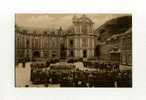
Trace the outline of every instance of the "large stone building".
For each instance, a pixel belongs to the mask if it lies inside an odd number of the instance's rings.
[[[76,59],[85,58],[90,59],[95,58],[99,61],[118,63],[125,65],[132,65],[132,31],[131,26],[132,28],[131,22],[132,24],[131,16],[126,16],[114,19],[111,20],[100,26],[97,30],[93,30],[93,25],[94,25],[93,21],[85,15],[80,16],[82,17],[78,17],[74,15],[72,19],[72,25],[66,30],[65,30],[61,27],[53,31],[45,30],[40,31],[34,30],[33,31],[25,30],[18,26],[15,27],[16,39],[16,61],[39,60],[61,59],[62,58],[69,59],[73,58]]]
[[[60,58],[61,55],[60,50],[61,47],[59,46],[64,46],[61,44],[65,44],[64,41],[65,43],[64,38],[65,40],[63,32],[61,28],[55,31],[48,32],[46,31],[40,32],[40,33],[36,31],[31,32],[24,30],[19,29],[19,27],[16,27],[16,58],[17,62],[19,60],[23,61],[21,60],[42,60],[46,59],[47,61],[47,59],[52,57],[53,58]]]
[[[99,59],[101,61],[107,62],[118,63],[122,65],[127,65],[131,66],[132,64],[132,30],[131,28],[129,29],[125,32],[121,34],[117,34],[113,35],[105,41],[100,43],[99,41],[98,43],[97,47],[98,46],[100,50],[98,51],[100,52]]]
[[[67,39],[67,53],[68,57],[84,58],[90,58],[94,57],[94,53],[96,42],[95,43],[96,39],[96,35],[93,32],[93,26],[94,24],[91,19],[87,18],[84,14],[83,16],[79,18],[78,19],[75,15],[72,20],[73,26],[71,29],[71,33],[70,33],[66,35]]]
[[[95,45],[97,38],[95,34],[93,32],[93,26],[94,24],[91,19],[90,19],[84,15],[83,15],[79,18],[78,19],[75,15],[72,19],[72,27],[67,30],[69,31],[64,31],[61,27],[58,29],[54,31],[30,31],[21,29],[21,27],[17,26],[15,27],[16,39],[16,61],[42,60],[54,59],[67,58],[94,58]]]
[[[130,16],[123,16],[125,17],[121,17],[113,19],[107,22],[100,27],[96,30],[96,34],[98,34],[98,39],[96,47],[97,48],[96,51],[98,55],[98,60],[105,62],[107,62],[118,63],[122,65],[126,65],[131,66],[132,64],[132,17]]]
[[[131,28],[123,34],[121,36],[121,41],[120,45],[121,51],[121,64],[124,65],[132,65],[132,29]]]

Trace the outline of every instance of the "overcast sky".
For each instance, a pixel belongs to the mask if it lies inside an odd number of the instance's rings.
[[[61,25],[63,29],[65,29],[71,26],[72,24],[72,19],[73,15],[77,15],[75,16],[80,17],[83,15],[81,14],[16,14],[16,23],[18,26],[29,27],[34,27],[38,28],[36,27],[43,28],[49,28],[49,29],[53,28],[55,29],[60,27]],[[99,26],[103,24],[107,21],[113,18],[126,15],[128,14],[84,14],[88,17],[94,22],[94,28],[98,28]]]

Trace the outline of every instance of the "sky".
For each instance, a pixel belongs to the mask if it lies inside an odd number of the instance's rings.
[[[19,13],[18,15],[17,13],[15,17],[16,25],[24,27],[40,28],[57,29],[61,26],[64,30],[65,29],[69,28],[72,24],[72,17],[75,15],[78,17],[81,17],[82,15],[83,14],[26,14],[28,13],[23,14]],[[99,26],[103,24],[107,21],[113,18],[119,17],[122,16],[129,15],[127,14],[85,14],[87,17],[91,19],[94,23],[94,29],[98,28]]]

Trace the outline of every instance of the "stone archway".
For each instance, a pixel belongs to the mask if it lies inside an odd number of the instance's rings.
[[[99,59],[100,55],[100,45],[97,45],[95,48],[94,54],[97,59]]]
[[[64,44],[61,44],[60,47],[60,54],[61,58],[65,58],[66,56],[66,54],[65,49],[66,51]]]
[[[111,53],[111,61],[116,63],[120,63],[120,53]]]
[[[86,58],[87,56],[87,50],[83,50],[83,57]]]
[[[36,58],[40,57],[40,52],[38,51],[34,51],[33,53],[33,57]]]
[[[111,59],[111,61],[116,63],[120,63],[120,60],[121,56],[119,47],[116,46],[115,48],[114,46],[110,53]]]

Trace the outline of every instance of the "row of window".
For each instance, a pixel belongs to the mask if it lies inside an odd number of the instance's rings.
[[[21,40],[18,38],[16,42],[16,48],[26,48],[24,47],[28,48],[32,46],[32,48],[41,48],[41,43],[40,39],[33,39],[32,41],[26,40],[27,41]],[[83,48],[89,47],[90,46],[92,48],[94,43],[92,42],[95,42],[91,40],[93,39],[83,38],[82,40],[82,44],[79,43],[81,43],[79,38],[78,40],[77,38],[77,45],[76,43],[77,47],[80,47],[82,45]],[[42,45],[43,48],[49,48],[50,47],[55,48],[53,47],[57,48],[55,47],[59,46],[57,40],[56,39],[52,39],[51,43],[49,43],[50,39],[49,41],[45,40],[41,42],[43,42]],[[74,39],[70,39],[69,42],[69,47],[74,47],[75,46]],[[89,40],[89,44],[88,43]]]
[[[81,26],[76,26],[75,28],[76,32],[80,32],[79,33],[81,32],[86,33],[91,33],[92,31],[92,26],[88,25],[83,25],[80,27]]]
[[[132,55],[130,54],[124,54],[126,55],[122,55],[121,58],[121,63],[124,64],[128,65],[132,65]]]
[[[85,48],[90,46],[92,49],[93,46],[93,42],[95,42],[91,40],[93,39],[89,39],[89,46],[88,43],[88,38],[83,38],[82,41],[82,47]],[[74,47],[75,44],[73,39],[72,38],[69,42],[69,46],[72,47]],[[80,42],[81,44],[80,39],[77,39],[77,45],[76,43],[77,47],[80,47],[80,45],[81,47]]]
[[[30,40],[32,41],[26,40],[26,41],[22,39],[22,40],[18,38],[16,41],[16,48],[28,48],[32,46],[32,48],[41,48],[41,41],[40,39],[36,39]],[[42,45],[43,48],[48,48],[49,46],[54,47],[58,46],[57,45],[57,41],[55,40],[51,40],[53,41],[49,40],[49,41],[45,40],[43,41],[42,42],[43,42]],[[50,41],[51,43],[48,42]],[[31,42],[31,43],[30,44],[30,42]]]
[[[71,50],[70,53],[69,57],[70,55],[70,57],[74,57],[75,55],[73,50]],[[83,50],[83,57],[87,57],[87,50]]]

